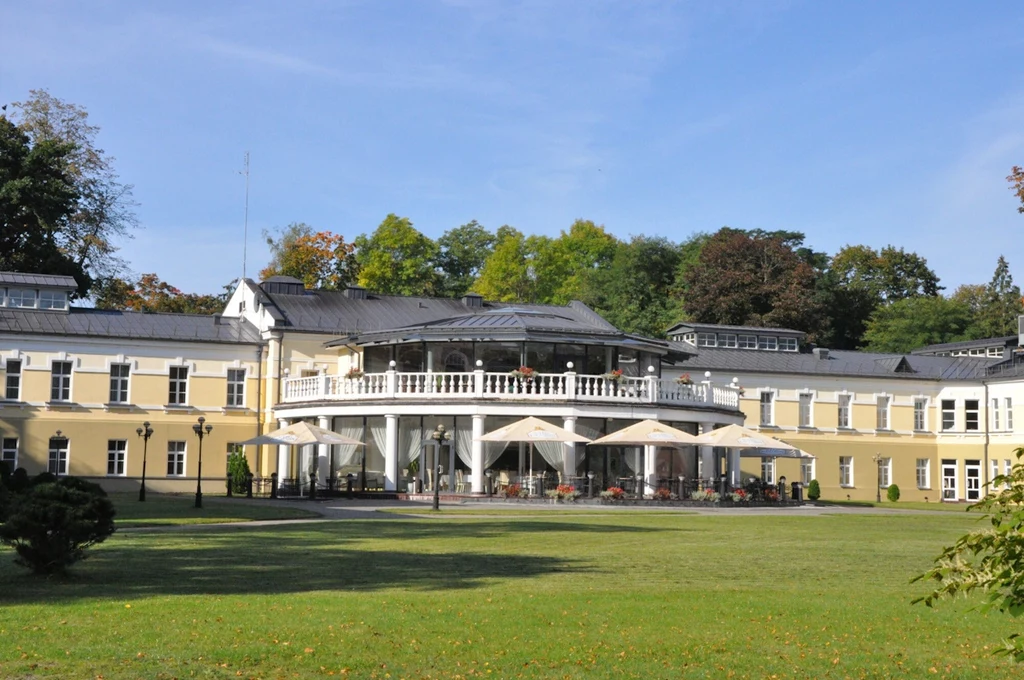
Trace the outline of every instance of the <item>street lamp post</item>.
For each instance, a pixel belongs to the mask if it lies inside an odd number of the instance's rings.
[[[876,464],[876,502],[881,504],[881,467],[883,459],[880,454],[876,454],[872,459]]]
[[[146,489],[145,485],[146,479],[146,471],[148,447],[148,442],[154,431],[151,427],[149,421],[143,423],[143,427],[137,428],[136,432],[138,436],[142,438],[144,443],[144,455],[143,459],[141,483],[138,502],[144,502],[146,499]]]
[[[439,424],[430,437],[437,443],[437,458],[439,459],[444,445],[450,438],[450,433],[447,432],[443,424]],[[439,461],[435,459],[435,473],[433,503],[433,510],[439,510],[439,498],[440,476],[442,474],[443,468]]]
[[[202,508],[202,492],[201,488],[202,468],[202,446],[204,437],[208,435],[212,432],[212,425],[205,423],[205,418],[200,416],[197,423],[192,426],[193,431],[199,439],[197,485],[194,508]]]
[[[61,442],[65,441],[67,438],[63,436],[62,430],[58,429],[55,434],[56,434],[55,439],[57,448],[56,452],[54,470],[54,475],[59,478],[61,465],[61,453],[62,449],[60,448]]]

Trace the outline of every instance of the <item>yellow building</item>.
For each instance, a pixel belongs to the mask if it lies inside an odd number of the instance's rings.
[[[170,492],[195,490],[200,459],[200,441],[192,429],[201,417],[212,429],[202,442],[203,476],[219,494],[223,489],[227,453],[239,442],[257,434],[262,346],[257,332],[245,322],[214,316],[125,312],[70,307],[68,300],[77,285],[71,277],[0,272],[0,436],[3,459],[12,468],[23,467],[30,475],[48,470],[102,481],[107,489],[138,490],[145,458],[147,489]],[[148,421],[153,432],[147,443],[136,432]]]

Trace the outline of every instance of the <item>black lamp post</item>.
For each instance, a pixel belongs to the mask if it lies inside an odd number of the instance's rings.
[[[202,466],[202,446],[204,437],[208,435],[212,432],[212,425],[205,423],[205,418],[200,416],[197,423],[192,426],[193,431],[199,439],[197,485],[194,508],[202,508],[202,492],[201,488]]]
[[[873,461],[876,462],[876,502],[881,504],[881,468],[883,459],[880,454],[876,454],[873,458]]]
[[[57,448],[56,453],[56,459],[54,467],[54,475],[59,478],[61,465],[61,450],[60,444],[68,439],[63,436],[62,430],[58,429],[55,434],[55,440]]]
[[[146,470],[148,446],[148,442],[154,431],[151,427],[149,421],[143,423],[143,427],[137,428],[136,432],[139,437],[143,438],[144,444],[144,453],[140,491],[138,500],[143,503],[146,499],[146,489],[145,485],[146,477]]]
[[[447,432],[443,424],[439,424],[430,437],[437,443],[437,458],[439,459],[444,445],[450,438],[450,433]],[[440,477],[443,471],[443,467],[438,460],[435,460],[435,473],[433,503],[433,510],[439,510],[439,497]]]

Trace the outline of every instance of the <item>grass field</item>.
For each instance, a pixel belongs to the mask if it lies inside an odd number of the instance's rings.
[[[203,496],[203,509],[194,509],[194,495],[182,495],[148,494],[145,502],[138,502],[136,494],[125,494],[115,493],[110,496],[117,510],[116,522],[119,527],[130,527],[197,524],[319,517],[317,513],[297,508],[261,503],[250,503],[243,499],[230,499],[214,496]]]
[[[400,518],[267,527],[245,526],[115,534],[64,581],[36,580],[10,564],[10,551],[0,552],[0,677],[229,678],[349,677],[354,678],[1019,678],[1023,669],[989,654],[993,645],[1015,630],[1012,619],[970,611],[971,602],[947,603],[935,610],[908,604],[924,587],[907,581],[928,566],[941,547],[976,524],[967,514],[843,515],[808,517],[623,513],[594,516],[548,512],[544,516]]]

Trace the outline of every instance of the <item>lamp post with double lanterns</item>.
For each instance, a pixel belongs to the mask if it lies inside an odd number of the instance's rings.
[[[138,436],[142,438],[144,443],[144,452],[142,469],[141,484],[139,494],[139,502],[144,502],[146,499],[146,489],[145,485],[146,481],[147,457],[148,449],[148,441],[154,432],[148,421],[143,423],[143,427],[137,428],[136,432]]]
[[[435,462],[435,473],[433,503],[433,510],[439,510],[439,497],[440,477],[443,471],[443,468],[439,461],[444,444],[450,440],[450,433],[447,432],[443,424],[439,424],[433,433],[432,432],[431,437],[437,444],[437,452]]]
[[[200,416],[197,423],[192,426],[193,431],[199,439],[198,460],[197,485],[194,508],[202,508],[202,492],[201,488],[202,468],[202,446],[204,437],[210,434],[213,428],[211,424],[205,424],[205,418]]]
[[[876,464],[876,502],[881,504],[881,470],[883,458],[879,452],[872,459]]]

